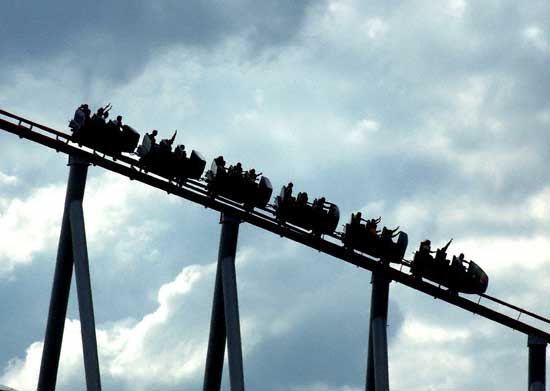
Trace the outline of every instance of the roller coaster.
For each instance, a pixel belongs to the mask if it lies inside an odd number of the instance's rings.
[[[238,221],[242,221],[332,256],[340,260],[372,272],[373,276],[383,276],[383,280],[399,283],[523,333],[540,342],[540,346],[550,343],[550,332],[524,321],[529,318],[546,325],[550,324],[550,319],[486,294],[488,278],[477,264],[454,257],[451,263],[446,258],[446,246],[438,250],[435,257],[431,257],[429,248],[424,241],[412,261],[402,260],[408,243],[406,233],[388,229],[376,230],[380,219],[361,220],[361,216],[353,215],[343,232],[335,232],[339,217],[337,205],[318,199],[310,204],[301,192],[294,198],[287,184],[271,205],[270,201],[272,184],[264,175],[258,182],[256,173],[232,177],[231,172],[219,158],[215,159],[205,178],[201,177],[205,159],[195,150],[188,159],[182,149],[176,149],[172,155],[162,155],[159,148],[154,156],[150,140],[145,136],[139,154],[132,153],[137,144],[136,132],[131,128],[112,130],[127,135],[118,141],[119,148],[112,148],[113,143],[103,143],[87,138],[86,134],[99,134],[98,127],[88,132],[68,134],[0,109],[0,128],[21,138],[37,143],[85,163],[97,166],[219,212]],[[482,300],[516,312],[517,316],[513,317],[482,304]],[[171,168],[179,162],[186,162],[187,171],[176,172]],[[472,300],[459,294],[460,292],[476,295],[477,299]],[[377,380],[375,388],[371,380],[371,389],[384,389]],[[240,185],[236,187],[232,180],[238,180]],[[248,190],[234,192],[241,187]],[[369,345],[369,367],[371,362]],[[205,389],[208,382],[205,375]],[[396,235],[397,241],[391,240]]]

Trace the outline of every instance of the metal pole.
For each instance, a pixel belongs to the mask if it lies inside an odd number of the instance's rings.
[[[86,381],[88,391],[97,391],[101,390],[100,375],[98,357],[94,314],[87,249],[82,201],[76,200],[70,204],[70,220],[74,263],[75,267],[75,276],[78,298],[84,361]]]
[[[529,355],[528,364],[528,391],[545,391],[546,372],[546,341],[540,337],[529,335],[528,338]]]
[[[225,322],[224,303],[222,281],[221,261],[218,259],[214,291],[208,347],[203,386],[204,391],[209,391],[220,390],[221,385],[225,348],[226,333]],[[221,253],[221,242],[220,243],[220,255]]]
[[[244,382],[238,301],[235,265],[235,260],[240,220],[222,213],[221,218],[222,229],[221,233],[212,313],[208,351],[203,386],[204,390],[220,390],[226,339],[227,339],[230,385],[232,391],[244,390]]]
[[[222,213],[222,223],[224,228],[222,232],[222,240],[228,244],[222,260],[222,275],[224,304],[227,338],[227,343],[230,379],[231,390],[235,391],[244,390],[244,380],[242,356],[242,350],[238,302],[237,286],[235,264],[235,257],[240,220],[236,219]],[[224,237],[223,232],[227,235]]]
[[[366,385],[365,389],[368,391],[389,391],[388,357],[387,346],[387,332],[386,332],[390,281],[385,276],[382,272],[373,272],[372,278],[371,308],[369,330],[369,343],[367,367]]]
[[[372,291],[371,293],[371,315],[369,321],[369,325],[368,348],[367,366],[366,377],[366,382],[365,391],[375,391],[375,385],[374,362],[373,341],[372,334],[373,336],[372,325]]]
[[[45,337],[38,383],[37,391],[50,391],[55,389],[59,361],[69,294],[72,275],[72,269],[73,265],[69,210],[70,203],[74,200],[82,200],[84,194],[88,165],[90,164],[75,156],[69,156],[69,162],[70,170],[66,194],[65,204],[58,247],[55,271],[52,289]]]

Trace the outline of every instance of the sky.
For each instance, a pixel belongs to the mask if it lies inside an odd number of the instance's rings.
[[[78,3],[61,0],[54,3],[6,0],[0,15],[0,108],[63,131],[77,106],[85,102],[95,108],[108,103],[142,134],[154,128],[164,137],[178,129],[177,141],[211,159],[219,155],[266,174],[277,190],[285,183],[340,205],[342,225],[352,212],[359,211],[409,233],[408,260],[422,238],[439,247],[453,237],[449,254],[465,253],[489,274],[489,294],[549,318],[550,270],[550,6],[547,1],[379,1],[339,0],[258,2],[247,0],[217,1],[131,1]],[[105,390],[194,390],[202,387],[220,229],[218,213],[91,166],[84,203],[102,384]],[[371,273],[242,223],[238,243],[237,268],[245,383],[250,390],[359,390],[365,387]],[[23,391],[36,388],[68,172],[66,156],[0,131],[0,297],[0,342],[0,383]],[[391,283],[388,322],[390,389],[397,391],[519,390],[527,386],[527,336],[398,284]],[[58,390],[85,389],[78,309],[73,280],[58,379]],[[227,389],[229,375],[225,367],[223,383]]]

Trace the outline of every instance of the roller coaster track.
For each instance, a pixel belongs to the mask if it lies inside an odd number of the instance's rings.
[[[520,320],[520,316],[528,317],[546,325],[550,324],[549,319],[485,294],[479,295],[478,301],[473,301],[426,281],[414,279],[411,275],[393,267],[384,265],[370,256],[347,249],[337,243],[338,235],[334,234],[318,238],[299,228],[289,225],[281,225],[276,221],[273,208],[269,205],[265,208],[257,208],[252,211],[246,211],[242,205],[224,197],[211,197],[207,193],[205,184],[201,181],[189,180],[180,185],[140,169],[138,161],[129,155],[123,155],[115,157],[96,152],[84,146],[80,146],[70,140],[70,135],[34,122],[0,109],[0,128],[15,135],[69,155],[78,155],[92,164],[162,190],[214,210],[232,215],[255,226],[315,249],[363,269],[384,274],[389,279],[461,308],[528,335],[537,336],[550,343],[550,333],[548,328],[543,329]],[[506,315],[480,303],[482,298],[517,312],[517,318]]]

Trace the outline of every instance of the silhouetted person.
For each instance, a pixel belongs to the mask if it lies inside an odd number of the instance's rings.
[[[431,252],[431,241],[429,240],[425,240],[421,242],[418,253],[419,252],[422,256],[429,256]]]
[[[236,177],[240,177],[242,174],[242,166],[240,162],[239,162],[234,166],[230,166],[229,170],[229,174]]]
[[[86,116],[84,108],[84,105],[80,105],[75,112],[73,120],[74,122],[71,127],[75,130],[80,129],[84,124],[86,120]]]
[[[175,141],[175,138],[177,134],[177,130],[176,129],[173,135],[170,139],[167,140],[170,146],[172,146],[174,141]]]
[[[223,157],[221,155],[214,159],[214,160],[216,164],[218,167],[219,168],[225,169],[225,165],[226,163]]]
[[[176,151],[177,157],[180,159],[185,159],[187,156],[187,154],[185,150],[185,146],[182,144],[181,144],[177,146]]]
[[[298,192],[297,200],[298,204],[304,206],[307,204],[308,200],[308,196],[306,192],[300,192],[299,194]]]
[[[293,183],[291,182],[289,182],[285,188],[284,191],[284,196],[285,200],[290,200],[292,199]]]
[[[162,151],[167,152],[171,152],[173,143],[177,134],[177,129],[170,139],[165,139],[161,140],[160,145],[159,145]]]
[[[414,255],[413,264],[411,268],[411,272],[419,281],[422,277],[426,264],[431,257],[430,252],[431,254],[431,244],[430,240],[425,240],[420,243],[419,249]]]
[[[152,133],[148,134],[147,135],[151,142],[151,145],[155,145],[156,143],[156,136],[158,135],[158,131],[157,130],[153,130]]]
[[[465,254],[461,253],[458,258],[459,263],[458,263],[460,271],[465,271],[464,260],[464,255]]]
[[[456,270],[454,271],[460,272],[462,269],[462,262],[458,257],[454,256],[453,256],[451,264],[451,267]]]
[[[122,116],[120,115],[118,115],[116,119],[115,124],[120,128],[122,128],[123,125],[122,120]]]
[[[316,214],[321,215],[322,215],[323,211],[323,207],[325,202],[325,198],[323,197],[314,200],[312,205],[312,209]]]
[[[109,117],[109,112],[112,108],[111,104],[110,103],[104,107],[103,108],[103,113],[104,119],[107,119],[108,115]]]
[[[255,183],[256,180],[260,174],[257,174],[254,168],[250,169],[245,175],[245,177],[253,183]]]
[[[443,264],[444,263],[448,265],[448,262],[446,258],[447,255],[446,252],[451,243],[453,239],[451,239],[445,246],[440,249],[437,249],[436,253],[435,260]]]
[[[369,219],[366,224],[367,234],[368,232],[369,237],[373,238],[377,237],[377,220],[373,219]]]
[[[351,224],[354,228],[358,229],[360,226],[362,218],[362,213],[360,212],[358,212],[355,214],[352,213],[351,220]]]
[[[91,114],[91,110],[89,108],[88,104],[84,104],[81,106],[83,111],[85,115],[86,120],[90,119]]]
[[[100,107],[93,116],[92,119],[97,120],[98,120],[104,123],[105,122],[104,115],[105,114],[104,109],[103,107]]]

